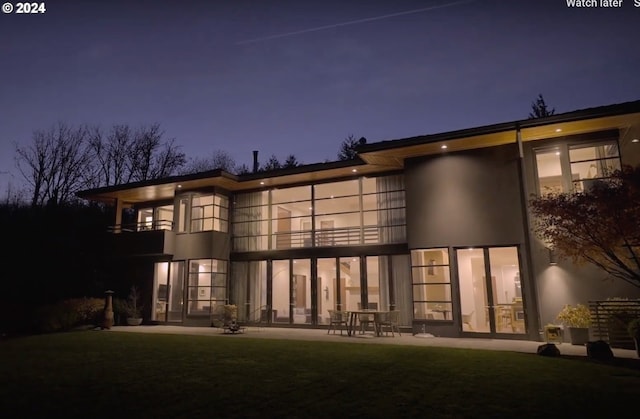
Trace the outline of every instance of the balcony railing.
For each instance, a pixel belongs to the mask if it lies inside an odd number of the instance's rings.
[[[143,231],[166,230],[173,230],[173,221],[167,220],[156,220],[151,222],[144,222],[132,223],[120,224],[108,227],[108,233],[118,233],[139,232]]]
[[[271,249],[309,248],[314,247],[353,246],[357,245],[402,243],[406,241],[406,224],[379,226],[375,225],[360,227],[344,227],[328,229],[317,229],[314,234],[311,230],[276,232],[271,235]],[[232,237],[235,251],[251,251],[268,250],[268,235],[263,234],[249,235],[236,235]]]

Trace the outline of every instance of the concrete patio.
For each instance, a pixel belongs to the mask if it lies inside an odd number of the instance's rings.
[[[376,337],[370,334],[347,336],[346,329],[341,336],[340,332],[327,334],[327,329],[313,329],[262,327],[247,327],[244,333],[234,334],[224,334],[222,329],[211,327],[192,327],[161,325],[141,326],[113,326],[111,331],[139,333],[175,334],[209,336],[226,336],[231,339],[278,339],[326,341],[352,343],[429,346],[507,351],[529,353],[535,354],[538,348],[543,342],[516,340],[469,338],[451,338],[420,336],[403,333],[402,335]],[[587,356],[586,347],[567,343],[557,344],[561,355],[580,356]],[[615,358],[638,358],[635,350],[612,348]]]

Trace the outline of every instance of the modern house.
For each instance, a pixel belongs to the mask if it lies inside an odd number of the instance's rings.
[[[540,340],[540,328],[553,321],[563,305],[614,297],[640,298],[640,290],[593,267],[575,267],[568,261],[554,261],[548,249],[533,235],[528,199],[552,191],[581,191],[616,167],[640,164],[640,101],[580,110],[539,119],[523,120],[437,134],[367,144],[359,148],[359,159],[307,165],[286,169],[235,175],[220,170],[82,191],[80,198],[113,204],[116,208],[111,247],[125,260],[136,260],[136,279],[147,294],[145,321],[190,326],[208,326],[215,305],[237,304],[240,320],[259,320],[268,325],[296,327],[327,327],[330,309],[353,310],[363,307],[400,310],[400,328],[442,336]],[[127,223],[122,214],[135,214],[135,222]]]

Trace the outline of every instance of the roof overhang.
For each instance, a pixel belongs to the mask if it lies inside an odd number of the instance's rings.
[[[355,160],[313,164],[266,172],[235,175],[219,170],[88,190],[78,193],[79,197],[91,200],[112,203],[116,200],[132,205],[147,202],[173,199],[177,191],[193,191],[219,188],[229,191],[256,190],[296,184],[318,182],[361,175],[368,175],[400,170],[408,158],[504,145],[517,142],[518,131],[523,142],[556,138],[591,132],[615,129],[623,130],[640,124],[640,101],[636,101],[567,113],[544,118],[518,121],[450,132],[367,144],[358,148],[359,158]]]
[[[263,188],[271,188],[286,185],[319,182],[332,179],[343,178],[386,172],[394,168],[364,163],[361,159],[354,160],[315,164],[266,172],[260,172],[241,175],[235,175],[219,170],[190,175],[176,176],[161,179],[82,191],[77,195],[81,198],[101,202],[112,203],[117,200],[132,205],[148,202],[174,199],[176,193],[188,191],[201,191],[219,188],[229,191],[256,190]]]
[[[564,137],[598,131],[617,129],[624,130],[640,123],[640,101],[627,104],[622,109],[629,113],[602,112],[600,108],[596,108],[601,112],[586,113],[586,111],[558,115],[537,120],[526,120],[471,129],[383,142],[364,145],[359,150],[359,156],[368,164],[386,165],[401,169],[404,165],[404,161],[409,158],[429,155],[449,153],[457,151],[498,146],[517,142],[518,131],[523,142]]]

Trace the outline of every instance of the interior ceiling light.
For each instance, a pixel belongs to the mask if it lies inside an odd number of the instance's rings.
[[[555,132],[560,132],[563,130],[561,128],[557,128],[556,127]]]
[[[266,183],[264,181],[260,181],[260,185],[264,185]]]
[[[443,145],[442,144],[441,149],[447,149],[448,148],[447,145]]]
[[[352,168],[352,172],[356,173],[357,171],[358,170],[354,168],[353,170]]]
[[[630,142],[635,143],[636,143],[640,142],[640,139],[636,138],[635,138]]]
[[[182,188],[182,186],[183,185],[179,184],[177,186],[178,189]]]

